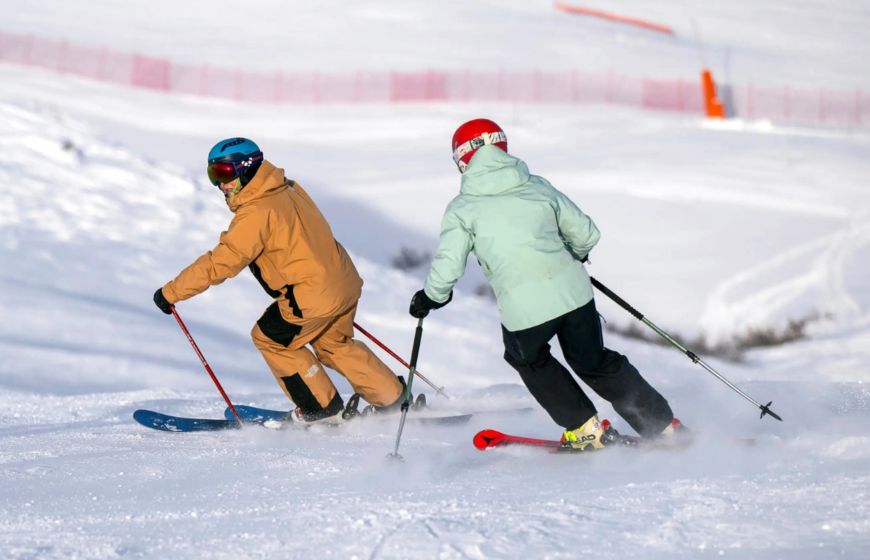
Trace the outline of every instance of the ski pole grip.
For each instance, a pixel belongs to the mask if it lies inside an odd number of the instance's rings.
[[[422,324],[424,319],[419,319],[418,324],[416,328],[414,340],[412,349],[412,353],[410,363],[410,368],[413,372],[416,368],[421,342],[423,331]]]
[[[632,315],[637,319],[642,321],[644,317],[641,313],[616,294],[593,277],[590,277],[590,279],[594,287],[595,287]]]

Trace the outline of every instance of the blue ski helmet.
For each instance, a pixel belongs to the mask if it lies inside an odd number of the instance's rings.
[[[220,163],[230,163],[234,165],[236,177],[228,177],[224,175],[222,182],[229,182],[237,177],[241,178],[241,186],[245,187],[256,174],[263,160],[263,153],[254,142],[245,138],[237,137],[223,140],[215,145],[210,151],[208,157],[208,164],[209,176],[213,183],[217,185],[212,173],[213,165]]]

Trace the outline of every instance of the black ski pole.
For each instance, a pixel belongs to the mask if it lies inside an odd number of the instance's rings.
[[[413,344],[407,386],[405,392],[405,398],[401,408],[401,416],[394,452],[386,457],[393,459],[404,460],[398,453],[403,429],[408,411],[410,407],[411,391],[419,353],[423,331],[423,318],[420,318],[417,325]]]
[[[782,422],[782,418],[769,409],[773,401],[763,405],[754,400],[698,357],[695,353],[687,349],[658,327],[640,313],[624,300],[601,283],[594,278],[591,279],[592,284],[603,293],[640,321],[649,327],[678,349],[693,361],[693,363],[698,364],[716,377],[736,392],[761,410],[761,419],[767,414]]]

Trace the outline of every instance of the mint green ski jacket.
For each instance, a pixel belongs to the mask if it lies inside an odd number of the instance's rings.
[[[583,306],[593,299],[592,285],[581,259],[586,256],[599,240],[600,232],[592,221],[566,196],[541,177],[531,175],[525,163],[490,144],[477,149],[462,177],[460,193],[447,207],[442,223],[438,249],[423,290],[429,298],[440,303],[447,301],[452,288],[465,271],[469,251],[475,254],[495,293],[503,327],[512,332],[537,326]]]

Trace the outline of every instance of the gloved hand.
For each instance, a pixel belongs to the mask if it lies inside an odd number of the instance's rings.
[[[589,259],[589,254],[587,253],[584,257],[580,259],[580,262],[586,264],[591,264],[591,262]]]
[[[439,309],[443,307],[452,301],[452,290],[446,302],[438,303],[432,300],[426,295],[424,290],[419,290],[413,297],[411,301],[409,312],[412,316],[418,319],[426,318],[430,310]]]
[[[166,299],[162,291],[162,287],[154,293],[153,301],[162,312],[168,315],[172,315],[172,306]]]

